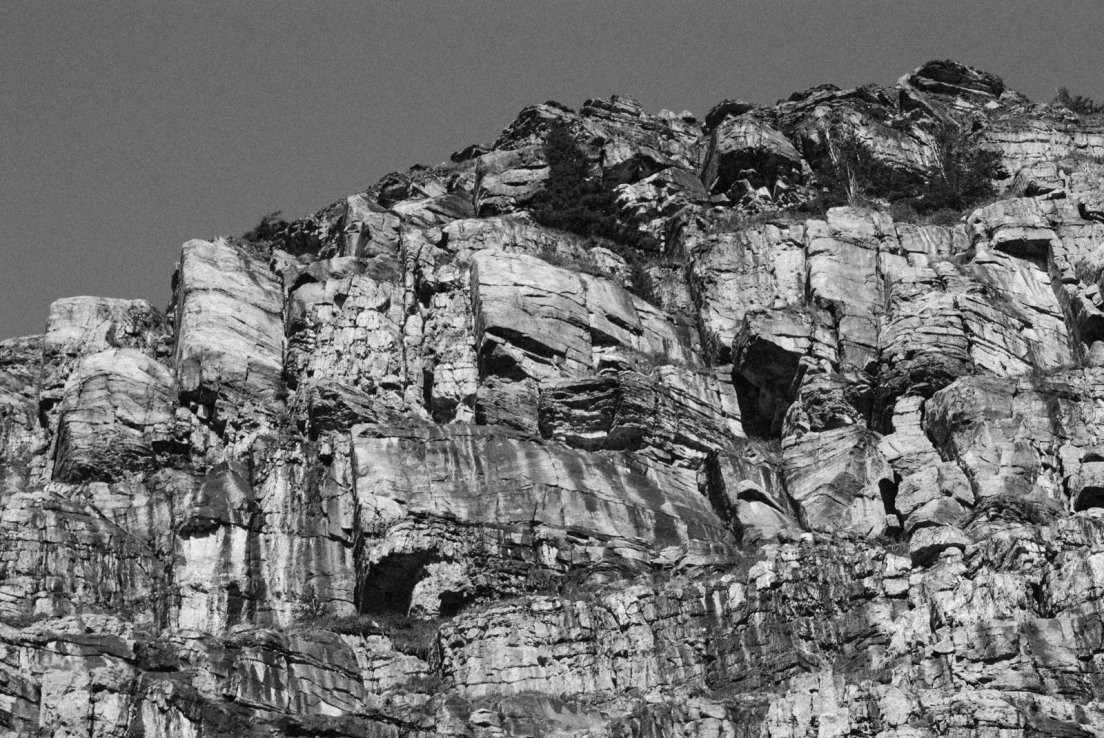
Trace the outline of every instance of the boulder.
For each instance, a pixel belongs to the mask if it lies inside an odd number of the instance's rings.
[[[114,349],[89,355],[82,359],[66,384],[59,410],[59,423],[54,472],[54,479],[71,482],[117,479],[131,471],[151,468],[163,457],[184,450],[176,426],[176,389],[171,371],[135,349]]]
[[[211,397],[225,397],[223,411],[237,414],[233,402],[243,401],[268,402],[282,385],[283,345],[283,290],[277,277],[258,256],[223,239],[212,242],[196,240],[184,244],[176,278],[175,308],[176,343],[174,359],[181,393],[203,404],[211,404]]]
[[[128,348],[140,351],[152,357],[167,354],[170,335],[162,314],[146,301],[93,297],[71,297],[60,299],[51,304],[47,324],[47,332],[43,338],[42,401],[48,406],[58,402],[66,381],[81,357],[113,348]]]
[[[853,533],[865,536],[875,536],[885,532],[887,514],[892,512],[887,503],[895,488],[893,470],[878,450],[878,436],[862,426],[851,425],[831,430],[783,439],[782,447],[783,473],[787,492],[796,505],[803,525],[814,530]]]
[[[1006,89],[1000,77],[952,60],[933,60],[919,67],[905,78],[908,84],[925,92],[946,95],[979,95],[998,98]]]
[[[781,180],[789,184],[801,182],[804,160],[799,152],[783,134],[766,123],[746,116],[727,117],[712,133],[702,180],[712,194],[727,194],[739,180],[746,180],[752,189],[763,187],[771,189]]]

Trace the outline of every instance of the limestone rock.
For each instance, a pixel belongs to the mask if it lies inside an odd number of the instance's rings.
[[[900,483],[895,500],[895,508],[904,520],[906,532],[918,528],[933,525],[955,525],[965,517],[967,510],[973,506],[975,499],[967,478],[955,462],[945,462],[929,466],[908,476]]]
[[[134,349],[116,349],[89,355],[82,360],[67,382],[59,412],[60,416],[54,472],[56,479],[73,482],[89,479],[112,480],[129,471],[152,467],[158,456],[179,452],[182,441],[175,426],[176,392],[170,370]]]
[[[668,365],[659,367],[651,377],[634,372],[605,373],[597,377],[548,383],[542,387],[539,411],[541,435],[587,450],[614,449],[644,450],[667,462],[698,467],[709,454],[726,448],[735,440],[744,436],[737,397],[725,378]]]
[[[42,401],[52,404],[60,400],[60,394],[69,375],[82,356],[113,348],[129,348],[141,351],[152,357],[167,353],[167,344],[170,338],[162,315],[146,301],[88,297],[76,297],[57,300],[51,305],[47,325],[47,332],[43,338]]]
[[[735,444],[708,461],[699,480],[699,487],[703,488],[716,510],[732,524],[745,544],[776,540],[783,536],[795,537],[802,531],[794,507],[784,487],[780,449],[775,445],[755,438]]]
[[[684,544],[691,540],[722,542],[726,539],[720,522],[697,491],[693,473],[639,462],[626,453],[594,454],[543,446],[492,428],[456,426],[450,429],[367,430],[353,439],[355,487],[362,511],[361,525],[368,531],[387,525],[408,513],[450,518],[475,524],[564,526],[592,536],[620,538],[659,547]]]
[[[910,540],[909,551],[914,562],[920,564],[926,564],[944,552],[950,550],[963,551],[969,545],[969,541],[962,532],[953,527],[947,526],[929,526],[916,531]]]
[[[980,94],[998,98],[1005,89],[1003,81],[997,76],[951,60],[937,60],[918,67],[907,79],[908,83],[927,92],[956,95],[967,94]]]
[[[711,131],[715,129],[719,125],[729,116],[739,116],[752,110],[754,106],[741,100],[736,100],[726,99],[715,105],[705,116],[704,123],[706,130]]]
[[[783,443],[783,471],[787,491],[798,507],[804,525],[817,530],[844,531],[867,535],[877,535],[885,530],[887,510],[885,497],[894,483],[892,469],[878,450],[876,435],[861,426],[848,425],[836,429],[785,439]]]
[[[276,277],[258,257],[224,240],[212,242],[194,240],[184,244],[176,282],[176,341],[175,360],[181,393],[197,397],[200,404],[211,404],[206,395],[226,395],[230,404],[238,397],[252,400],[270,399],[281,384],[283,357],[283,291]]]
[[[690,233],[686,239],[686,248],[693,256],[690,272],[691,286],[700,311],[705,329],[716,336],[726,354],[745,315],[751,309],[788,305],[797,306],[803,304],[806,278],[806,257],[803,226],[764,224],[736,230],[722,230],[716,233]]]
[[[443,737],[554,736],[1084,736],[1104,734],[1101,615],[1104,578],[1104,136],[1100,120],[1025,100],[992,75],[952,62],[930,62],[891,87],[821,85],[764,108],[726,99],[699,123],[691,113],[651,112],[629,97],[587,100],[578,112],[552,102],[525,108],[492,144],[470,146],[440,165],[411,167],[295,221],[267,242],[225,238],[184,244],[167,319],[144,301],[80,297],[54,302],[44,335],[0,341],[0,731],[6,735]],[[1008,175],[995,199],[972,211],[901,222],[901,202],[813,211],[826,161],[841,137],[854,137],[905,178],[923,178],[934,163],[933,131],[951,124],[1000,155]],[[542,144],[559,122],[573,134],[592,177],[617,197],[605,217],[655,239],[654,252],[539,226],[525,210],[549,173]]]
[[[758,432],[780,429],[786,411],[795,396],[806,366],[834,358],[833,336],[820,325],[813,315],[801,310],[761,309],[746,315],[733,344],[734,373],[746,399],[745,424],[754,423]]]
[[[405,408],[411,395],[417,398],[414,408],[421,406],[421,372],[412,371],[406,355],[407,321],[403,286],[399,280],[398,264],[385,256],[367,261],[349,257],[316,262],[298,276],[291,291],[287,312],[288,338],[284,373],[300,383],[339,382],[374,397],[381,404],[400,411]]]
[[[743,180],[752,191],[765,186],[772,195],[778,181],[800,183],[804,161],[800,154],[783,134],[766,124],[743,116],[727,118],[713,130],[703,176],[706,185],[713,194],[729,194],[730,199],[739,200],[739,196],[733,197],[733,186]]]

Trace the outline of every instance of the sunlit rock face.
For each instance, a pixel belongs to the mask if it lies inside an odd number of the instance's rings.
[[[891,87],[813,88],[766,108],[726,99],[699,121],[687,111],[651,113],[629,97],[587,101],[577,112],[552,102],[525,108],[493,143],[468,145],[443,165],[393,174],[260,242],[228,237],[184,243],[165,314],[143,300],[67,297],[51,305],[44,335],[0,341],[0,733],[33,736],[726,736],[1015,737],[1102,735],[1104,608],[1104,123],[1054,106],[1032,104],[989,72],[942,60],[922,65]],[[875,192],[838,207],[816,207],[838,141],[859,141],[872,159],[911,183],[930,177],[946,125],[1001,157],[997,195],[958,212],[919,217]],[[608,219],[647,248],[542,227],[529,210],[553,176],[543,142],[561,124],[579,146],[591,186],[607,187]]]

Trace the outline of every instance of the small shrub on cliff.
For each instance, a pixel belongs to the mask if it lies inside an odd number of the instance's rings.
[[[577,257],[561,252],[549,247],[544,247],[536,254],[544,261],[552,265],[572,270],[580,273],[607,278],[611,276],[605,269],[601,268],[594,258],[587,254]]]
[[[1104,114],[1104,103],[1096,103],[1093,99],[1080,95],[1071,94],[1068,88],[1064,86],[1058,89],[1055,97],[1053,103],[1064,107],[1071,111],[1080,115],[1091,115]]]
[[[702,357],[707,366],[718,366],[731,362],[731,349],[717,332],[707,328],[703,328],[700,333],[701,337],[701,349]]]
[[[255,227],[241,236],[242,239],[250,242],[272,244],[282,242],[290,224],[281,217],[282,211],[275,211],[264,216]]]
[[[658,242],[653,238],[621,223],[614,213],[614,193],[612,187],[599,176],[589,176],[586,154],[577,145],[568,126],[561,122],[553,125],[545,141],[544,151],[549,167],[549,173],[543,188],[530,205],[532,216],[540,224],[582,235],[608,239],[619,246],[647,252],[658,251]]]
[[[892,201],[911,196],[915,193],[915,178],[877,159],[869,147],[851,131],[841,136],[827,138],[827,157],[821,166],[820,178],[824,188],[817,206],[825,208],[840,205],[860,205],[873,196]]]
[[[630,283],[629,291],[647,302],[654,304],[659,304],[659,296],[653,279],[647,268],[647,264],[640,258],[629,260],[629,277]]]
[[[942,126],[935,131],[934,140],[935,163],[927,173],[918,203],[918,210],[924,214],[945,209],[961,211],[997,194],[992,181],[1002,175],[1000,153],[979,147],[965,132],[951,126]]]
[[[981,148],[963,131],[954,126],[939,126],[933,133],[933,165],[920,176],[900,170],[878,160],[868,146],[851,133],[828,141],[827,155],[820,165],[818,174],[822,189],[820,195],[802,207],[814,213],[838,205],[862,205],[875,198],[887,201],[909,220],[919,220],[918,216],[941,213],[940,222],[951,220],[951,215],[963,211],[996,194],[993,181],[1002,175],[999,153]]]
[[[313,623],[321,621],[326,616],[326,604],[317,594],[313,585],[308,584],[303,591],[297,598],[294,608],[296,620],[305,623]]]

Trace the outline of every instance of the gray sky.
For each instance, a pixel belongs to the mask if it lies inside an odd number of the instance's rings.
[[[576,108],[585,98],[620,93],[638,97],[648,109],[690,110],[700,116],[724,96],[765,104],[815,84],[890,83],[931,58],[954,58],[995,73],[1034,100],[1049,100],[1059,84],[1098,99],[1104,98],[1104,4],[1099,0],[1038,2],[940,0],[914,3],[866,0],[738,2],[337,2],[64,2],[4,0],[0,8],[0,338],[43,331],[49,302],[61,296],[84,294],[146,298],[162,309],[170,297],[170,277],[180,245],[189,238],[242,233],[273,209],[295,218],[367,186],[389,171],[441,161],[469,143],[491,141],[523,106],[553,98]]]

